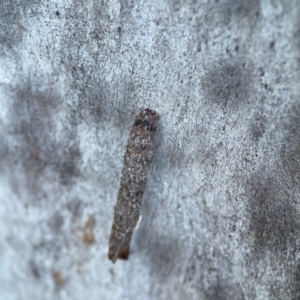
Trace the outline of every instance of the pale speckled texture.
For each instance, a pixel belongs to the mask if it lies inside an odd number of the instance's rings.
[[[0,234],[0,300],[47,299],[144,299],[299,299],[300,295],[300,197],[300,92],[300,2],[296,0],[186,0],[90,1],[1,0],[0,5]],[[154,156],[143,200],[142,221],[132,240],[132,252],[128,261],[118,261],[114,266],[107,258],[108,242],[127,139],[134,116],[148,106],[160,115]],[[95,217],[95,243],[84,243],[85,224],[91,215]]]

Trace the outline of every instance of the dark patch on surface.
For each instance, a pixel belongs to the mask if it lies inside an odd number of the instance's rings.
[[[160,278],[160,280],[166,280],[172,273],[176,266],[177,261],[180,256],[180,248],[177,241],[170,238],[166,236],[158,236],[156,240],[152,241],[146,240],[145,245],[148,245],[145,255],[147,256],[150,262],[151,273],[154,274]]]
[[[1,57],[3,57],[3,55],[2,51],[4,51],[6,47],[11,49],[18,43],[22,40],[22,34],[16,25],[13,25],[17,22],[15,21],[20,19],[20,14],[18,10],[17,5],[15,4],[11,1],[1,1],[0,10],[0,17],[1,21],[0,26],[0,46],[1,44],[0,51]]]
[[[76,94],[79,102],[75,104],[78,114],[78,118],[89,125],[99,127],[106,122],[112,122],[123,129],[126,125],[128,121],[128,102],[126,90],[127,86],[123,81],[123,75],[119,78],[115,76],[109,71],[98,72],[99,68],[105,68],[106,62],[106,57],[110,57],[110,61],[118,61],[122,55],[120,52],[120,36],[125,32],[118,22],[113,21],[107,3],[102,1],[93,2],[93,8],[90,12],[84,1],[80,0],[65,9],[64,16],[66,20],[66,24],[64,32],[62,36],[62,43],[71,46],[58,49],[58,54],[63,60],[66,67],[69,67],[69,73],[72,89]],[[99,57],[99,52],[90,51],[88,59],[82,59],[82,52],[86,46],[92,44],[100,48],[102,53]],[[112,81],[107,84],[107,76],[112,75]],[[134,97],[132,91],[128,91],[130,100]],[[92,28],[88,29],[87,22],[93,24]],[[74,61],[80,62],[74,66]],[[122,1],[121,7],[125,5]],[[98,66],[96,69],[92,66]],[[77,7],[81,7],[80,11]]]
[[[258,113],[257,112],[251,122],[250,129],[250,136],[252,140],[257,141],[263,136],[266,130],[266,118]]]
[[[61,183],[61,184],[66,185],[68,185],[72,183],[72,178],[79,175],[79,171],[77,168],[77,163],[81,156],[79,150],[75,148],[71,148],[65,153],[65,157],[63,162],[56,167],[59,172]]]
[[[56,16],[60,17],[58,16],[60,16],[60,12],[58,11],[55,12]]]
[[[135,233],[136,237],[135,238],[137,247],[136,251],[139,252],[139,256],[143,256],[143,260],[148,261],[150,268],[150,273],[158,277],[160,281],[166,281],[176,267],[177,263],[180,259],[181,255],[181,250],[178,243],[177,239],[173,239],[168,235],[162,236],[152,231],[146,223],[146,220],[142,220],[139,229]]]
[[[300,103],[295,103],[287,110],[286,115],[288,116],[288,120],[284,122],[283,129],[286,133],[286,140],[282,143],[280,155],[281,160],[285,173],[291,177],[291,182],[293,186],[298,188],[298,191],[300,191],[298,187],[300,182],[300,121]]]
[[[298,260],[297,262],[292,264],[295,265],[292,267],[293,273],[293,286],[291,286],[291,290],[293,297],[292,295],[291,299],[296,300],[296,299],[300,299],[300,265]]]
[[[211,8],[208,12],[208,14],[212,14],[212,10],[219,10],[223,16],[223,20],[224,25],[230,25],[230,23],[239,25],[239,28],[243,28],[247,30],[253,31],[253,30],[258,24],[261,15],[260,10],[260,0],[250,0],[252,1],[244,0],[221,0],[215,5],[212,1]]]
[[[11,124],[11,129],[10,133],[20,144],[19,148],[15,148],[10,154],[11,158],[15,157],[22,162],[27,174],[28,185],[35,189],[39,189],[38,184],[40,178],[45,168],[51,167],[59,173],[61,184],[66,185],[73,183],[73,178],[80,174],[76,165],[81,156],[76,142],[77,131],[76,115],[69,110],[69,118],[64,119],[64,129],[63,134],[66,139],[57,140],[54,134],[51,133],[55,130],[54,118],[60,97],[52,92],[46,91],[45,93],[33,92],[29,86],[27,89],[19,89],[15,96],[15,100],[10,110]]]
[[[122,27],[118,26],[120,27],[117,27],[117,31],[120,36],[121,36],[122,32]]]
[[[297,238],[300,233],[300,216],[293,204],[296,199],[293,195],[288,183],[282,178],[276,178],[274,173],[274,177],[270,175],[265,177],[256,175],[250,180],[247,191],[250,196],[249,204],[250,216],[250,234],[254,240],[255,245],[272,251],[279,252],[286,251],[288,248],[297,249]]]
[[[29,265],[31,272],[36,279],[40,279],[41,276],[40,271],[37,265],[34,260],[30,260],[29,263]]]
[[[284,137],[282,141],[276,140],[277,134],[272,138],[272,142],[278,150],[279,159],[273,166],[270,172],[263,169],[252,176],[249,181],[246,191],[249,196],[250,230],[250,235],[254,242],[256,248],[269,250],[277,254],[298,251],[299,245],[298,239],[300,232],[300,214],[297,208],[299,204],[300,179],[300,106],[297,102],[296,104],[292,105],[284,112],[285,118],[281,118],[274,131],[283,133]]]
[[[237,20],[247,19],[250,23],[251,20],[251,25],[255,26],[255,20],[257,23],[257,20],[260,16],[260,1],[258,0],[250,0],[252,1],[244,0],[225,0],[227,6],[233,14]]]
[[[275,45],[275,41],[271,41],[269,47],[271,50],[273,49]]]
[[[300,18],[297,17],[295,24],[293,28],[293,34],[292,43],[296,49],[294,52],[295,52],[295,57],[298,67],[300,64]],[[293,7],[292,11],[293,10],[296,10],[297,14],[296,12],[295,16],[299,16],[300,9],[300,5]],[[299,71],[299,67],[298,68]]]
[[[260,0],[221,0],[217,2],[209,1],[205,4],[193,0],[183,1],[172,0],[169,8],[174,21],[174,25],[180,23],[185,24],[189,24],[189,26],[193,26],[196,21],[197,35],[206,45],[208,36],[207,32],[211,26],[215,28],[227,26],[225,27],[231,30],[231,25],[236,26],[237,23],[239,28],[245,30],[251,34],[254,28],[257,27],[261,18],[260,7]],[[180,13],[181,9],[189,13],[182,14]],[[203,11],[203,16],[199,16],[198,11]]]
[[[217,63],[213,69],[209,72],[206,75],[202,82],[202,87],[205,93],[207,99],[211,102],[218,104],[225,109],[234,110],[239,109],[240,105],[248,102],[249,98],[250,86],[252,81],[251,79],[250,72],[245,69],[239,64],[231,64],[226,61]]]
[[[218,276],[216,284],[213,286],[209,287],[209,289],[205,291],[205,295],[207,300],[212,300],[210,299],[217,300],[244,300],[245,298],[244,294],[239,284],[233,284],[226,283],[227,279],[220,279]]]
[[[13,1],[4,0],[0,2],[0,46],[0,53],[3,58],[2,51],[8,48],[14,51],[16,46],[22,41],[22,35],[25,33],[20,30],[19,24],[26,28],[22,24],[28,17],[35,18],[38,13],[36,7],[40,7],[40,3],[38,0],[34,0],[22,1],[17,3]]]
[[[263,77],[265,74],[265,72],[263,68],[261,66],[259,69],[260,76]]]
[[[205,299],[234,299],[238,300],[245,299],[244,293],[242,288],[238,282],[234,282],[230,279],[234,277],[232,273],[232,268],[233,264],[231,260],[228,259],[228,253],[225,253],[218,248],[218,246],[213,246],[208,239],[203,239],[194,246],[194,250],[188,259],[188,265],[186,269],[183,273],[185,274],[184,283],[193,286],[201,292],[205,297]]]
[[[299,283],[300,286],[300,264],[297,266],[296,267],[294,272],[295,280],[295,281]]]

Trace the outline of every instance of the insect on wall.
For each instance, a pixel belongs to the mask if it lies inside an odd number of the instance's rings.
[[[109,252],[108,257],[114,264],[117,259],[127,259],[130,251],[130,243],[134,229],[139,221],[143,195],[147,180],[148,171],[149,171],[153,156],[157,123],[159,116],[154,110],[146,109],[141,111],[139,115],[136,116],[135,121],[132,127],[124,159],[120,187],[114,212],[114,218],[109,243]]]

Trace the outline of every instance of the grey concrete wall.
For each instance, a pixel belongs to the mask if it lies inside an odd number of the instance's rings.
[[[131,299],[299,299],[300,295],[300,189],[300,84],[300,2],[296,0],[144,0],[110,1],[92,0],[40,1],[0,0],[0,300],[31,299]],[[108,242],[127,140],[134,117],[143,108],[155,109],[160,115],[155,153],[143,200],[142,221],[133,238],[131,255],[128,261],[118,261],[114,266],[107,258]]]

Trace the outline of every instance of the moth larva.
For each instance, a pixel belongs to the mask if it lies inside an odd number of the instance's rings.
[[[127,146],[122,172],[122,176],[117,201],[114,212],[114,218],[109,243],[109,252],[108,257],[114,263],[118,258],[125,259],[129,256],[130,243],[134,229],[139,219],[139,213],[142,202],[143,193],[147,180],[147,175],[149,170],[153,155],[157,121],[159,117],[155,111],[149,109],[145,109],[136,116],[135,121],[131,130],[130,137]]]

